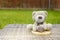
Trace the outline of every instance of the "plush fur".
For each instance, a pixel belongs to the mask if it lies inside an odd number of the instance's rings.
[[[46,24],[46,22],[45,21],[48,14],[48,12],[46,11],[33,11],[32,14],[32,19],[35,21],[34,24],[31,24],[27,25],[27,29],[29,30],[42,32],[45,31],[51,30],[52,28],[52,24]]]

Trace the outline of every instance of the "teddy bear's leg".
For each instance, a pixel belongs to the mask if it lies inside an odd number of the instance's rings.
[[[52,28],[52,24],[46,24],[45,29],[47,31],[51,30]]]
[[[45,26],[42,25],[38,26],[37,30],[40,32],[43,32],[44,31],[44,27]]]
[[[27,24],[27,30],[30,31],[32,30],[33,26],[33,24],[29,24],[28,26]]]

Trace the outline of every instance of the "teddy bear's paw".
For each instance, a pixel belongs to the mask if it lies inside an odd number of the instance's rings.
[[[33,26],[34,25],[30,24],[28,25],[27,26],[27,30],[30,31],[31,31]]]

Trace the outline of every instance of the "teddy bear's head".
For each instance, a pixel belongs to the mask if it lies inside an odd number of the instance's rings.
[[[40,23],[44,22],[48,14],[48,12],[46,11],[33,11],[32,16],[32,17],[35,22]]]

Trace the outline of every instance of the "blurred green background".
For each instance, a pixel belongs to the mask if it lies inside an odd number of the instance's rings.
[[[35,10],[14,10],[10,9],[12,10],[0,10],[0,30],[2,27],[3,29],[5,25],[10,24],[29,24],[34,23],[32,19],[32,12]],[[60,11],[52,10],[45,10],[48,11],[48,16],[46,20],[47,23],[58,24],[60,24]]]

